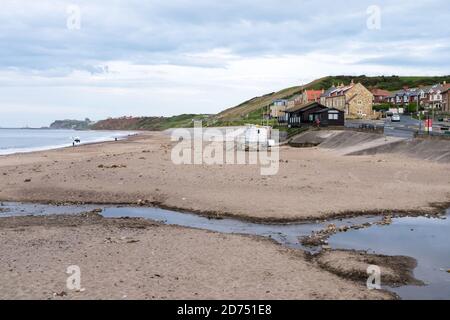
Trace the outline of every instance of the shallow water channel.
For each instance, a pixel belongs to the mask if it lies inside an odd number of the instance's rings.
[[[366,250],[370,253],[376,253],[390,255],[403,255],[413,257],[418,261],[418,265],[414,272],[415,277],[424,282],[426,286],[404,286],[397,288],[385,288],[397,293],[402,299],[450,299],[450,274],[446,271],[450,269],[450,208],[442,218],[408,217],[393,218],[391,225],[373,225],[367,228],[341,232],[331,236],[328,240],[330,246],[334,249],[347,249]],[[78,206],[72,205],[60,206],[3,202],[0,208],[0,217],[32,215],[67,214],[75,214],[99,208],[103,209],[102,215],[107,218],[130,217],[137,217],[150,219],[170,225],[176,225],[225,233],[230,233],[254,235],[269,237],[285,246],[309,251],[313,253],[320,252],[320,248],[304,247],[300,242],[299,237],[311,235],[312,232],[321,230],[333,223],[336,227],[343,226],[360,225],[364,223],[381,221],[381,217],[365,216],[304,223],[286,224],[266,224],[247,222],[231,218],[217,219],[211,219],[190,213],[178,212],[156,208],[119,206],[86,205]]]

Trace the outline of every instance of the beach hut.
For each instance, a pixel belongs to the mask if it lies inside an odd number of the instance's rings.
[[[274,145],[274,143],[271,139],[271,127],[267,126],[247,125],[247,126],[242,135],[238,138],[238,143],[241,149],[248,150],[261,150],[266,149]]]
[[[288,109],[286,112],[288,115],[288,122],[289,126],[294,127],[298,127],[306,125],[313,125],[319,122],[321,126],[344,126],[345,122],[345,118],[344,111],[336,108],[329,108],[317,102],[311,102]]]

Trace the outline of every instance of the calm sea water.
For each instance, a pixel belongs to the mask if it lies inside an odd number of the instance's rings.
[[[71,146],[74,137],[80,138],[82,144],[95,142],[110,141],[116,138],[121,139],[135,133],[134,132],[122,131],[86,131],[64,130],[36,129],[0,129],[0,155],[35,151],[53,149]]]

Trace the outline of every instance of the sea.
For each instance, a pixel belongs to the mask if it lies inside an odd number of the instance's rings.
[[[71,146],[75,138],[79,138],[81,144],[100,142],[113,141],[117,138],[118,140],[125,139],[132,135],[136,135],[136,132],[126,131],[83,131],[59,129],[8,129],[0,128],[0,155],[5,155],[17,153],[22,153],[46,150],[62,148]]]

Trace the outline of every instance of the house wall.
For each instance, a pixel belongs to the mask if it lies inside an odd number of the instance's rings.
[[[281,117],[285,115],[285,112],[284,112],[287,108],[287,106],[275,105],[274,105],[270,107],[270,116],[274,118],[276,118]]]
[[[450,112],[450,98],[449,91],[448,91],[442,94],[442,107],[443,111],[448,112]]]
[[[442,95],[440,91],[441,90],[433,90],[433,91],[430,95],[430,106],[433,108],[440,109],[442,105]]]
[[[374,103],[378,103],[379,104],[384,102],[386,97],[387,96],[377,95],[375,96],[374,97]]]
[[[310,115],[312,115],[317,112],[322,110],[325,108],[322,106],[317,106],[301,113],[301,118],[303,123],[306,123],[311,122],[310,117]],[[314,122],[314,120],[311,121]]]
[[[326,126],[344,126],[345,124],[345,116],[343,111],[340,111],[338,114],[338,119],[329,119],[329,112],[322,112],[320,115],[320,117],[321,125]]]
[[[345,111],[346,99],[345,95],[341,95],[339,96],[333,96],[326,98],[326,101],[325,106],[329,108],[336,108],[340,110]]]
[[[347,115],[354,116],[358,117],[364,114],[368,117],[372,116],[373,112],[373,94],[362,85],[363,84],[358,83],[345,93],[347,104]]]
[[[303,104],[303,93],[292,98],[287,101],[287,107],[290,108],[294,107],[298,105]]]

